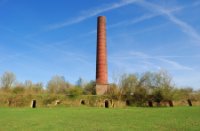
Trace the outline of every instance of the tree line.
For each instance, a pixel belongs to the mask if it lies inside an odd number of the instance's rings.
[[[129,100],[135,105],[143,105],[146,101],[151,100],[157,102],[172,100],[182,100],[187,99],[200,100],[200,90],[194,90],[190,87],[177,87],[174,83],[171,77],[168,72],[162,70],[157,72],[147,72],[140,74],[125,74],[114,77],[114,82],[110,84],[107,91],[105,95],[113,99],[124,100]],[[86,95],[95,95],[95,81],[86,82],[84,79],[80,78],[77,80],[76,84],[71,84],[70,82],[66,81],[64,77],[56,75],[51,78],[45,87],[42,82],[34,83],[30,80],[26,80],[25,82],[17,82],[15,74],[11,72],[5,72],[0,78],[0,93],[17,94],[59,94],[71,96]]]

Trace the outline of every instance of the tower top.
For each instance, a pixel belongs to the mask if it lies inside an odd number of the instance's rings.
[[[98,16],[98,20],[100,18],[104,18],[105,19],[107,17],[103,16]]]

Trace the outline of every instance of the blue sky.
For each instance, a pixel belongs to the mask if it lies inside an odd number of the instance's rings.
[[[15,73],[18,81],[32,80],[34,82],[43,82],[44,84],[55,75],[60,75],[65,77],[68,82],[75,83],[80,76],[88,81],[95,80],[96,42],[96,20],[99,15],[104,15],[107,19],[107,36],[109,80],[111,83],[117,75],[124,73],[141,73],[149,71],[167,70],[172,77],[177,86],[191,86],[196,89],[200,89],[200,24],[200,1],[198,0],[113,0],[51,0],[47,1],[35,0],[0,0],[0,76],[6,71],[11,71]]]

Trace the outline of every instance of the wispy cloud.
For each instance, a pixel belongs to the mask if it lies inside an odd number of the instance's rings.
[[[165,58],[155,58],[157,59],[165,63],[166,63],[172,67],[172,68],[180,70],[193,70],[193,68],[183,65],[175,61],[170,60]]]
[[[182,21],[173,15],[174,12],[177,12],[182,10],[186,8],[191,8],[200,5],[200,2],[196,2],[190,5],[185,6],[181,6],[175,7],[171,9],[166,9],[154,4],[143,1],[135,1],[138,5],[138,3],[146,8],[150,9],[151,11],[153,8],[153,12],[149,14],[146,14],[137,18],[127,20],[112,24],[107,26],[107,29],[111,29],[120,27],[124,26],[128,26],[136,24],[159,16],[169,16],[167,17],[171,19],[170,20],[179,26],[183,32],[189,35],[199,41],[200,36],[194,28],[186,23],[187,22]],[[81,36],[88,36],[96,33],[96,30],[93,30],[86,33],[83,35]],[[154,29],[154,27],[150,29],[150,30]],[[155,6],[157,7],[154,7]]]
[[[137,3],[140,3],[140,5],[154,12],[162,12],[163,15],[167,17],[170,21],[177,25],[184,33],[188,35],[194,39],[199,43],[200,43],[200,34],[190,25],[184,21],[173,15],[173,11],[172,13],[169,9],[167,9],[155,4],[153,4],[144,0]],[[199,3],[195,4],[192,5],[195,6]]]
[[[68,26],[74,24],[81,22],[89,18],[105,12],[119,8],[127,5],[135,3],[135,2],[139,0],[120,0],[122,1],[106,5],[102,7],[99,7],[92,9],[84,11],[84,14],[81,15],[66,21],[61,23],[55,24],[48,26],[48,30],[51,30],[60,28]]]
[[[168,58],[184,57],[188,57],[186,56],[155,56],[151,55],[141,52],[133,51],[131,51],[127,53],[119,53],[122,55],[113,55],[110,57],[109,58],[110,61],[113,62],[118,65],[122,66],[127,67],[127,65],[133,64],[132,63],[134,59],[134,64],[140,64],[141,64],[140,66],[137,66],[139,67],[141,66],[146,67],[146,70],[155,69],[159,69],[164,68],[162,69],[177,70],[186,70],[190,71],[194,69],[190,67],[179,63],[179,62],[170,59]],[[196,56],[188,56],[191,57],[198,57]],[[142,64],[140,63],[143,63],[147,65],[142,65]]]
[[[200,43],[200,35],[192,26],[188,24],[184,21],[180,19],[173,15],[174,12],[180,11],[186,8],[191,7],[199,6],[200,4],[200,2],[196,2],[190,5],[184,6],[176,7],[172,9],[167,9],[158,5],[154,4],[144,1],[137,1],[137,3],[138,3],[144,7],[154,12],[151,13],[153,14],[146,14],[135,19],[125,21],[121,21],[121,22],[110,25],[107,26],[107,29],[117,28],[118,27],[131,25],[136,24],[140,22],[154,18],[160,16],[166,16],[169,20],[175,24],[186,34],[192,38],[197,42]],[[96,31],[94,30],[87,33],[85,34],[88,35],[96,33]]]
[[[180,27],[182,31],[190,36],[200,43],[200,36],[196,30],[191,26],[185,22],[181,20],[169,13],[168,16],[170,19],[172,21]]]
[[[1,64],[8,61],[16,61],[17,64],[19,59],[25,58],[28,59],[32,59],[35,61],[40,61],[40,59],[33,59],[33,56],[29,56],[28,54],[35,53],[42,53],[44,57],[47,56],[49,56],[49,54],[54,54],[57,56],[62,56],[55,60],[61,59],[66,62],[72,61],[81,63],[86,65],[90,67],[92,66],[88,59],[89,56],[86,54],[80,52],[72,51],[68,49],[67,51],[65,50],[66,48],[67,43],[70,43],[70,40],[66,40],[57,42],[51,43],[46,44],[46,43],[35,39],[29,38],[24,37],[24,35],[19,33],[14,30],[10,28],[6,27],[0,25],[0,29],[1,29],[8,32],[13,34],[16,37],[20,37],[20,42],[23,41],[22,44],[22,45],[27,47],[30,50],[28,51],[26,50],[22,52],[18,53],[19,52],[15,53],[13,52],[8,55],[2,54],[1,53],[0,60],[0,64]],[[22,63],[21,64],[22,66]]]
[[[193,5],[195,6],[199,6],[200,5],[200,1],[196,1]]]
[[[156,13],[146,14],[137,18],[135,18],[131,20],[124,21],[110,25],[109,24],[108,29],[111,28],[119,27],[122,26],[126,26],[139,23],[143,21],[151,19],[164,14],[162,13],[164,12],[154,12]],[[183,9],[183,7],[179,7],[169,10],[169,12],[172,12],[170,13],[177,11],[181,11],[179,10]]]
[[[88,59],[89,56],[88,56],[82,52],[79,51],[79,52],[68,49],[66,51],[65,43],[70,43],[66,41],[60,41],[62,42],[58,42],[49,44],[45,44],[42,42],[36,42],[41,44],[33,45],[29,45],[30,47],[38,52],[40,52],[45,56],[49,56],[50,58],[52,57],[48,54],[52,54],[54,59],[55,59],[56,56],[60,56],[55,60],[58,61],[66,61],[64,62],[74,61],[84,64],[88,65],[86,66],[91,66],[91,64]],[[65,44],[63,44],[64,42]]]
[[[135,24],[146,20],[149,19],[153,18],[159,15],[160,14],[146,14],[140,17],[135,19],[135,18],[131,20],[124,21],[110,25],[109,24],[108,28],[113,28],[121,26],[125,26]]]
[[[163,15],[163,12],[153,12],[155,13],[147,14],[146,14],[137,18],[127,20],[112,24],[107,26],[107,29],[111,29],[120,27],[124,26],[128,26],[136,24],[150,19]],[[185,8],[186,7],[177,7],[173,9],[168,10],[170,11],[169,12],[173,13],[174,12],[179,11]],[[83,36],[88,36],[92,34],[95,34],[96,32],[96,30],[93,30],[89,32],[84,34]],[[156,27],[160,27],[158,26],[160,25],[156,26]],[[155,27],[151,28],[151,29],[155,29],[153,28]]]

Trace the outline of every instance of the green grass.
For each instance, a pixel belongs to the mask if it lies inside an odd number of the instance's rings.
[[[64,131],[62,130],[71,131],[83,131],[81,130],[90,131],[130,131],[146,130],[149,131],[188,131],[193,130],[200,131],[200,107],[178,107],[168,108],[170,107],[162,108],[135,108],[137,107],[129,108],[107,109],[102,108],[82,107],[61,107],[57,108],[39,108],[35,109],[25,108],[0,108],[0,131],[13,131],[22,130],[26,131],[37,130],[42,130]]]

